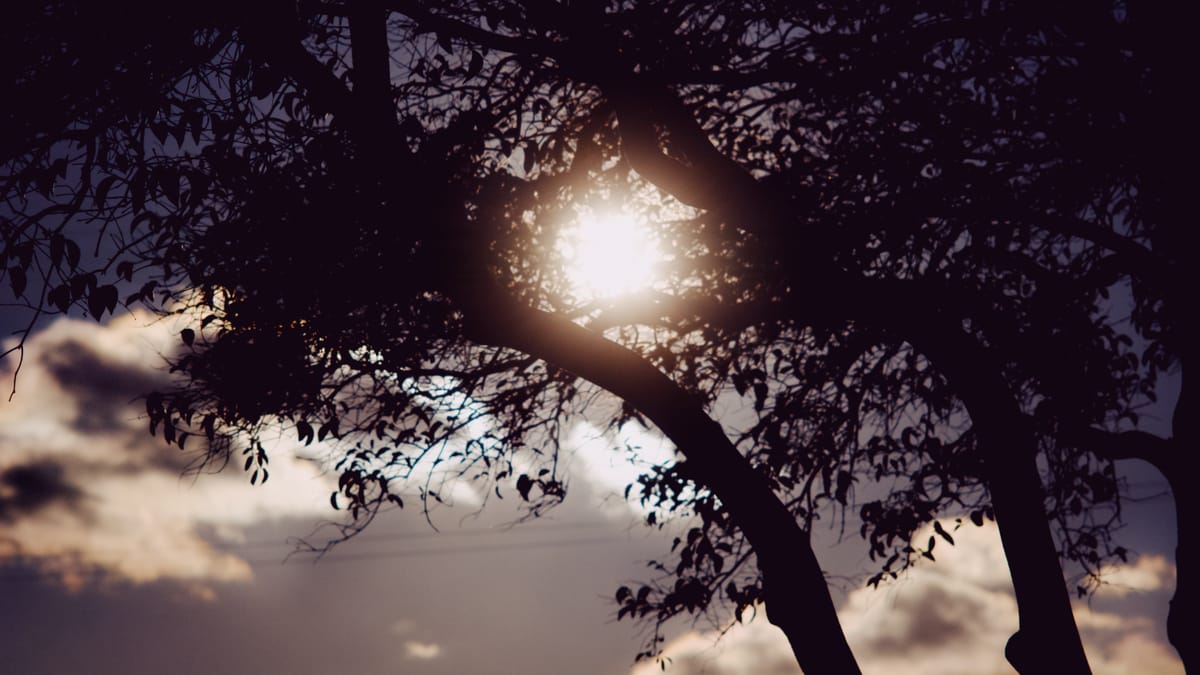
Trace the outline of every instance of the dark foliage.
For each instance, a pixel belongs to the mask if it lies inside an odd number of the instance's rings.
[[[731,607],[736,614],[778,596],[768,570],[808,544],[777,553],[748,524],[763,518],[713,476],[715,461],[642,401],[665,374],[677,407],[724,418],[744,489],[807,530],[821,517],[855,524],[880,566],[874,584],[933,554],[935,540],[914,548],[911,535],[928,522],[951,545],[950,518],[998,520],[1011,558],[1028,649],[1010,642],[1010,660],[1024,672],[1080,670],[1082,661],[1054,554],[1091,572],[1125,551],[1111,539],[1121,511],[1111,441],[1153,400],[1158,375],[1184,361],[1180,187],[1158,162],[1182,123],[1157,108],[1178,98],[1169,51],[1155,44],[1165,17],[1121,3],[1045,3],[319,2],[207,3],[201,12],[139,3],[17,3],[3,29],[5,115],[3,280],[30,316],[85,311],[99,320],[124,301],[193,317],[175,364],[182,386],[147,398],[151,430],[182,446],[191,435],[207,439],[217,460],[241,446],[253,481],[268,479],[264,426],[293,426],[302,442],[336,439],[345,450],[335,504],[349,506],[354,531],[386,504],[443,499],[427,471],[441,463],[497,495],[513,487],[534,514],[563,498],[558,439],[570,413],[606,417],[614,427],[647,417],[680,446],[681,461],[646,473],[626,494],[652,508],[650,523],[693,518],[645,587],[617,591],[618,612],[655,621]],[[648,221],[669,262],[656,289],[616,302],[584,297],[572,286],[555,237],[582,210],[620,207]],[[601,333],[625,348],[617,358],[588,339]],[[596,400],[588,378],[625,403]],[[803,664],[805,649],[776,611]],[[616,367],[633,357],[646,373]]]

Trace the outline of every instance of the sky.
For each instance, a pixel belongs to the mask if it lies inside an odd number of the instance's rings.
[[[339,515],[328,504],[337,477],[326,470],[320,447],[301,449],[283,438],[272,444],[271,479],[253,487],[237,465],[217,474],[188,472],[196,457],[149,436],[137,396],[165,382],[161,361],[178,343],[178,327],[142,314],[125,314],[106,323],[62,318],[44,326],[29,341],[15,397],[0,404],[0,646],[4,672],[31,674],[92,673],[470,673],[644,675],[661,671],[661,663],[633,663],[645,634],[635,623],[616,621],[615,588],[644,578],[647,561],[666,552],[674,533],[647,528],[619,492],[637,470],[585,425],[570,433],[570,489],[565,503],[541,519],[520,524],[514,498],[491,502],[479,513],[470,489],[460,489],[455,506],[432,513],[434,528],[415,510],[387,514],[361,535],[318,560],[297,551],[297,538],[320,544],[334,536]],[[1004,642],[1017,626],[1010,584],[994,527],[968,525],[954,532],[956,546],[938,546],[936,563],[925,563],[880,590],[862,588],[859,580],[869,568],[861,541],[824,530],[815,533],[819,558],[836,579],[835,598],[851,645],[866,673],[1012,673],[1002,657]],[[1119,538],[1140,555],[1107,571],[1107,584],[1092,597],[1077,601],[1076,614],[1095,673],[1183,673],[1174,652],[1165,641],[1164,618],[1173,583],[1173,516],[1163,480],[1138,462],[1121,463],[1138,500],[1126,504],[1129,524]],[[799,674],[782,635],[759,611],[755,619],[721,632],[726,620],[674,627],[666,646],[666,672],[682,675]],[[669,457],[669,448],[645,433],[632,439],[643,446],[645,462]],[[13,365],[10,358],[0,368],[7,388]]]

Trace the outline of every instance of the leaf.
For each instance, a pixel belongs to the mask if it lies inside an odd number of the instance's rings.
[[[178,146],[182,146],[184,143],[187,131],[187,124],[185,119],[180,119],[171,129],[171,134]]]
[[[116,180],[116,176],[110,175],[101,180],[97,185],[94,192],[94,199],[96,207],[100,209],[104,208],[107,195]]]
[[[50,169],[58,178],[65,178],[69,163],[66,157],[60,157],[51,164]]]
[[[71,269],[76,269],[79,264],[81,256],[81,251],[79,245],[74,241],[66,238],[64,242],[66,262]]]
[[[934,521],[934,531],[944,539],[951,545],[955,544],[953,537],[943,528],[939,521]]]
[[[56,268],[61,264],[65,246],[65,238],[60,234],[55,233],[51,238],[49,247],[50,251],[50,261],[52,266]]]
[[[71,293],[73,298],[77,299],[83,297],[90,288],[94,288],[95,284],[95,279],[93,275],[81,274],[73,276],[70,281]]]
[[[192,136],[193,143],[198,146],[200,144],[201,138],[204,128],[204,119],[202,111],[195,109],[185,119]]]
[[[139,225],[145,221],[148,225],[148,229],[152,232],[157,229],[161,219],[157,214],[145,210],[131,221],[129,227],[131,234],[135,232]]]
[[[297,427],[298,440],[306,445],[310,445],[314,438],[314,431],[312,427],[308,422],[302,420],[297,423],[296,429]]]
[[[755,401],[754,405],[756,412],[760,412],[764,409],[767,397],[769,392],[766,384],[760,381],[755,383],[753,386]]]
[[[178,205],[180,192],[180,177],[175,171],[161,171],[158,177],[158,182],[165,196],[170,200],[172,204]]]
[[[60,284],[49,292],[47,296],[47,302],[55,307],[60,311],[65,313],[69,310],[71,303],[71,294],[69,286],[65,284]]]
[[[516,486],[519,493],[524,500],[529,501],[529,494],[534,483],[526,473],[518,477]]]
[[[835,494],[835,500],[844,505],[847,504],[848,493],[853,481],[853,477],[848,471],[839,471],[837,475],[837,482]]]
[[[53,168],[49,168],[41,172],[33,179],[36,186],[37,192],[47,199],[51,198],[51,194],[53,190],[55,181],[55,172]]]
[[[481,72],[483,65],[483,56],[478,52],[473,50],[471,57],[466,73],[466,77],[470,78],[476,76]]]
[[[189,199],[190,204],[194,206],[199,204],[207,194],[211,181],[208,176],[198,173],[190,173],[187,178],[191,192]]]
[[[189,347],[193,345],[195,338],[195,330],[188,328],[184,328],[180,333],[183,343]]]
[[[738,395],[740,396],[744,396],[748,388],[748,384],[747,380],[743,374],[739,372],[735,372],[731,377],[731,380]]]
[[[9,280],[14,296],[18,297],[22,297],[27,285],[27,280],[25,270],[17,266],[12,266],[9,270]]]
[[[143,172],[138,172],[134,177],[129,187],[132,204],[133,213],[143,213],[145,205],[145,180]]]
[[[169,134],[169,129],[165,123],[155,123],[150,125],[150,130],[153,135],[160,145],[165,143]]]
[[[92,290],[88,297],[88,306],[89,312],[96,320],[100,319],[106,310],[111,314],[115,309],[118,301],[118,292],[115,286],[111,285],[99,286]]]
[[[535,143],[531,141],[523,145],[523,152],[524,156],[523,167],[525,173],[527,174],[531,173],[537,162],[537,147]]]

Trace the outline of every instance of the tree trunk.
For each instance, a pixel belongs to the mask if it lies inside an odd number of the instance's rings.
[[[1021,675],[1090,672],[1070,603],[1070,597],[1063,579],[1061,565],[1041,496],[1044,491],[1037,468],[1035,440],[1020,412],[1011,401],[987,401],[991,396],[984,394],[983,401],[967,402],[973,424],[980,433],[988,486],[1006,557],[1010,569],[1019,612],[1019,630],[1010,639],[1006,647],[1006,658]]]
[[[510,303],[486,303],[476,299],[468,310],[470,337],[491,344],[519,350],[565,369],[621,397],[650,419],[687,458],[690,475],[716,495],[753,546],[764,581],[764,592],[769,620],[784,631],[799,665],[808,675],[860,673],[843,632],[832,599],[807,533],[775,495],[765,479],[754,470],[700,405],[658,370],[631,351],[561,317]]]
[[[985,476],[1011,575],[1019,613],[1019,630],[1010,638],[1004,654],[1021,675],[1090,673],[1043,502],[1044,491],[1036,463],[1036,442],[1032,431],[1001,374],[1000,367],[984,348],[963,333],[956,320],[935,311],[917,309],[930,298],[913,297],[893,285],[869,285],[861,286],[851,307],[859,307],[885,330],[893,331],[929,356],[967,407],[973,426],[980,437]]]
[[[1195,220],[1196,153],[1200,151],[1200,134],[1195,123],[1193,97],[1194,83],[1193,28],[1198,17],[1194,4],[1156,1],[1130,4],[1134,54],[1148,70],[1149,95],[1144,97],[1134,121],[1142,130],[1139,138],[1141,190],[1148,198],[1147,218],[1155,222],[1151,247],[1167,261],[1163,286],[1166,333],[1161,338],[1176,359],[1184,380],[1172,420],[1172,438],[1157,464],[1168,480],[1175,500],[1177,518],[1176,587],[1167,621],[1168,637],[1190,673],[1200,673],[1200,647],[1193,637],[1200,618],[1200,601],[1195,584],[1200,574],[1200,551],[1198,547],[1200,504],[1182,456],[1197,452],[1197,396],[1188,383],[1186,368],[1195,362],[1198,304],[1194,290],[1198,278],[1193,261]]]
[[[1173,441],[1159,468],[1166,476],[1175,501],[1177,525],[1177,543],[1175,559],[1176,583],[1167,620],[1168,639],[1178,652],[1187,672],[1200,674],[1200,647],[1194,639],[1196,626],[1200,624],[1200,598],[1195,587],[1200,559],[1197,543],[1200,536],[1200,500],[1193,486],[1186,485],[1193,476],[1187,468],[1181,455],[1185,452],[1195,452],[1196,442],[1195,434],[1196,414],[1200,414],[1195,408],[1194,395],[1185,380],[1182,384],[1179,398],[1173,416]]]

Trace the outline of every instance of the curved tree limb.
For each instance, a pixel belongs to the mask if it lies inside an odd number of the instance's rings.
[[[1200,501],[1193,486],[1188,484],[1191,477],[1182,455],[1183,449],[1174,438],[1167,439],[1142,431],[1111,432],[1091,427],[1067,431],[1064,440],[1078,445],[1109,459],[1141,459],[1152,465],[1166,478],[1175,503],[1177,544],[1175,556],[1176,572],[1176,584],[1167,619],[1168,638],[1179,654],[1190,673],[1200,661],[1200,651],[1188,631],[1200,623],[1200,599],[1194,586],[1200,559],[1195,543],[1200,537]]]
[[[633,352],[559,316],[511,303],[477,297],[467,300],[468,335],[477,340],[534,355],[590,381],[624,399],[657,425],[687,458],[689,474],[719,498],[755,550],[763,576],[769,620],[784,631],[798,661],[806,673],[859,673],[858,667],[845,638],[820,567],[809,541],[809,533],[802,529],[760,474],[756,473],[702,407],[663,374]]]

